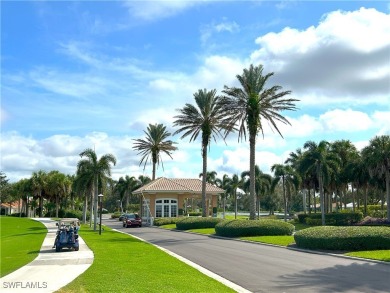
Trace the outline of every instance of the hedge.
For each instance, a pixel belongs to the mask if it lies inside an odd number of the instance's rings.
[[[325,224],[335,226],[348,226],[353,225],[359,222],[363,219],[363,214],[360,212],[343,212],[341,213],[329,213],[325,214]],[[321,213],[317,213],[313,214],[299,214],[298,219],[300,223],[305,223],[309,225],[317,226],[322,224],[321,217]]]
[[[183,219],[183,217],[176,217],[174,218],[154,218],[153,225],[158,226],[160,226],[170,224],[174,224],[178,222],[178,221]]]
[[[292,224],[282,221],[278,220],[266,219],[261,220],[232,220],[224,221],[215,226],[216,235],[227,237],[259,236],[289,235],[293,233],[295,228]]]
[[[213,228],[219,223],[224,220],[220,218],[198,217],[184,217],[176,223],[176,228],[179,230],[199,229],[206,228]]]
[[[299,248],[315,249],[334,250],[361,251],[368,250],[377,250],[390,249],[390,229],[387,227],[376,227],[360,226],[344,227],[323,226],[319,227],[314,227],[301,230],[295,233],[294,238],[296,243]]]

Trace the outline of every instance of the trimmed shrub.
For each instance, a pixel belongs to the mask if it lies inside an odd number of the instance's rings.
[[[180,218],[180,219],[176,224],[176,228],[179,230],[200,229],[205,228],[213,228],[219,223],[224,220],[220,218],[198,217],[186,217],[184,218]]]
[[[360,212],[344,212],[340,213],[329,213],[325,214],[325,223],[326,225],[337,226],[348,226],[353,225],[357,223],[362,220],[363,216],[364,215]],[[311,214],[306,216],[305,219],[306,224],[311,225],[321,225],[321,215],[322,214],[319,213],[315,214]]]
[[[236,220],[224,221],[215,226],[216,235],[227,237],[259,236],[289,235],[291,235],[295,229],[294,225],[283,221],[277,220],[272,220],[265,219],[261,220]]]
[[[309,217],[309,214],[298,214],[297,217],[298,215],[298,219],[299,223],[305,224],[306,222],[306,218]]]
[[[188,216],[193,217],[198,217],[202,215],[202,213],[200,212],[188,212]]]
[[[115,213],[111,214],[111,218],[114,219],[118,219],[122,213],[120,212],[113,212]]]
[[[160,226],[164,225],[177,223],[180,220],[184,218],[182,217],[179,218],[177,217],[173,218],[154,218],[153,224],[156,226]]]
[[[26,215],[23,211],[22,213],[14,213],[9,216],[16,217],[26,217]]]
[[[390,229],[386,227],[342,227],[323,226],[319,227],[313,227],[296,232],[294,236],[295,241],[298,247],[302,248],[313,249],[336,250],[358,251],[369,250],[375,250],[390,249]]]

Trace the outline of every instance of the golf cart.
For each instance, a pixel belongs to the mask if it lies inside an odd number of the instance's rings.
[[[55,241],[53,248],[55,248],[58,253],[62,248],[66,248],[73,249],[78,252],[79,248],[78,231],[80,227],[80,223],[79,219],[75,218],[63,218],[56,224],[58,227],[57,233]]]

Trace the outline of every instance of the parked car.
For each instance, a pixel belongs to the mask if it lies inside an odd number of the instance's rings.
[[[124,213],[120,215],[118,220],[121,221],[123,221],[126,215],[125,213]]]
[[[131,214],[126,214],[126,215],[123,221],[123,227],[127,227],[136,226],[141,227],[142,225],[142,220],[139,216],[138,214],[133,213]]]

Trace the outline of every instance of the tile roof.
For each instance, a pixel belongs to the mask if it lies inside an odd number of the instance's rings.
[[[165,192],[169,191],[180,192],[197,193],[201,193],[202,189],[202,181],[199,179],[171,178],[160,177],[149,183],[139,188],[132,193],[137,194],[144,192]],[[206,183],[206,193],[213,194],[224,193],[224,190],[208,183]]]

